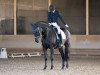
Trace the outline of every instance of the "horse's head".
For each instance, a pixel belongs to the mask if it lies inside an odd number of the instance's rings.
[[[32,31],[35,37],[35,42],[39,43],[39,39],[41,36],[40,27],[36,24],[31,24],[32,26]]]
[[[35,41],[38,43],[39,42],[39,38],[41,38],[41,36],[44,40],[45,38],[46,37],[48,32],[50,29],[49,25],[47,25],[49,24],[43,21],[38,21],[40,22],[37,22],[33,24],[31,24],[32,26],[32,31],[35,37]]]

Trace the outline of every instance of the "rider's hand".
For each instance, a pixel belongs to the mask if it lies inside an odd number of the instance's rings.
[[[48,22],[49,26],[53,24],[49,23]]]
[[[67,24],[64,26],[69,27]]]

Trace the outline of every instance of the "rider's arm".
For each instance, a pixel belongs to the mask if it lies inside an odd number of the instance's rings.
[[[60,20],[61,20],[64,25],[66,25],[65,21],[63,19],[59,13],[58,11],[58,16]]]
[[[66,27],[69,27],[65,22],[59,13],[58,11],[58,16],[59,18]]]

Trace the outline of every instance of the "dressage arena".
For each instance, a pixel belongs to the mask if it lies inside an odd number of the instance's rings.
[[[34,56],[30,57],[29,56],[23,57],[10,57],[7,59],[0,59],[0,75],[52,75],[50,74],[55,75],[100,75],[100,50],[99,46],[100,44],[99,39],[99,35],[98,37],[94,36],[90,37],[91,36],[72,36],[71,41],[74,41],[72,42],[71,43],[70,55],[69,68],[67,69],[61,70],[61,58],[59,54],[58,50],[55,50],[54,63],[54,69],[52,70],[50,70],[50,62],[49,49],[48,52],[48,66],[46,70],[43,70],[44,65],[44,61],[41,45],[41,43],[35,43],[34,38],[32,35],[25,35],[21,36],[21,35],[19,36],[10,36],[10,38],[7,36],[3,37],[2,42],[1,40],[0,46],[6,45],[5,46],[9,48],[7,48],[8,54],[19,53],[37,52],[42,53],[42,55],[38,56]],[[17,42],[14,41],[18,40],[17,41]],[[3,43],[7,42],[6,43],[6,44]],[[9,44],[8,42],[9,40]],[[16,47],[17,45],[17,49]],[[27,41],[24,41],[25,40]],[[90,40],[92,41],[89,41]],[[22,47],[24,48],[21,48]]]
[[[100,75],[100,0],[0,0],[0,47],[0,75]],[[68,30],[70,31],[71,35],[71,40],[70,38],[71,45],[69,51],[70,49],[70,53],[69,68],[67,69],[61,70],[61,58],[58,50],[54,50],[54,69],[50,71],[50,54],[48,49],[48,66],[46,70],[43,70],[44,66],[43,49],[42,51],[41,41],[40,43],[36,43],[33,36],[31,24],[40,21],[46,21],[47,23],[48,12],[47,14],[48,10],[50,4],[51,4],[55,5],[57,10],[58,10],[65,21],[69,26]],[[1,51],[2,53],[4,52],[1,48],[6,49],[8,57],[7,59],[1,59]],[[60,22],[59,25],[63,28],[65,27]]]
[[[45,71],[41,69],[43,69],[43,66],[44,62],[43,57],[35,57],[27,58],[29,57],[25,58],[11,58],[3,60],[0,60],[0,75],[100,75],[100,56],[98,59],[97,57],[93,58],[71,58],[69,62],[69,68],[67,69],[61,70],[61,61],[60,56],[55,56],[54,59],[55,59],[54,62],[54,69],[52,70],[50,70],[50,61],[48,61],[48,67]]]

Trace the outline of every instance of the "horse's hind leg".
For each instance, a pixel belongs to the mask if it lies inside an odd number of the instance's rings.
[[[66,64],[66,68],[68,68],[68,64],[69,56],[69,46],[67,41],[65,44],[65,58]]]
[[[68,53],[69,55],[68,48],[65,48],[65,58],[66,64],[66,68],[68,68],[68,62],[69,57]]]
[[[62,69],[64,69],[65,65],[65,58],[64,54],[63,47],[61,47],[60,46],[59,51],[61,55],[62,61]]]
[[[47,67],[47,49],[44,48],[43,50],[44,52],[44,56],[45,62],[44,71]]]

